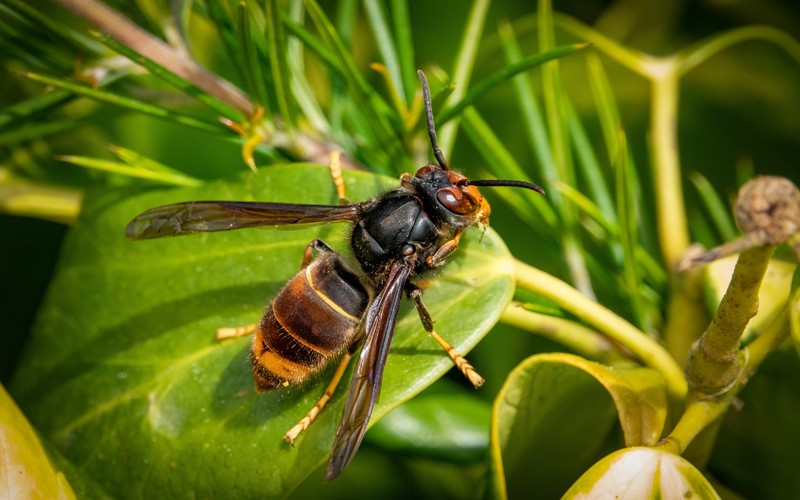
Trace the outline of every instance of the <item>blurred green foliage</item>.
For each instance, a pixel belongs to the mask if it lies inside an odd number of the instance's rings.
[[[248,170],[241,153],[244,139],[231,132],[211,134],[108,104],[49,92],[48,99],[68,102],[55,112],[40,111],[20,126],[14,118],[33,111],[12,107],[42,94],[43,85],[12,73],[23,70],[68,79],[75,64],[103,52],[103,46],[83,31],[84,22],[54,3],[42,0],[24,3],[45,18],[72,31],[49,36],[19,8],[20,0],[0,0],[0,307],[5,324],[0,332],[0,382],[9,384],[53,269],[65,230],[61,224],[77,206],[80,193],[143,185],[140,180],[57,161],[54,156],[79,156],[120,162],[107,145],[119,146],[198,180],[219,180]],[[307,13],[303,25],[320,45],[322,53],[306,44],[303,60],[269,52],[272,42],[292,34],[292,24],[278,22],[265,6],[277,6],[286,17],[298,14],[284,1],[259,2],[252,15],[245,6],[228,20],[230,31],[217,34],[213,19],[220,0],[188,1],[115,0],[108,3],[154,34],[163,32],[160,20],[170,8],[194,12],[187,23],[178,15],[177,32],[189,31],[189,49],[205,67],[254,95],[284,122],[335,141],[357,162],[377,172],[394,174],[420,166],[427,150],[421,121],[400,123],[386,118],[412,109],[417,81],[407,76],[418,68],[426,70],[437,93],[458,74],[464,29],[471,21],[470,4],[441,1],[319,2],[343,42],[338,53]],[[559,94],[578,120],[564,122],[571,138],[582,128],[587,149],[576,143],[563,149],[575,170],[558,177],[585,195],[615,224],[628,209],[628,241],[615,248],[598,222],[577,229],[575,215],[554,200],[571,198],[566,190],[548,187],[548,206],[519,194],[483,190],[493,206],[491,223],[516,258],[578,285],[575,274],[581,264],[560,257],[576,241],[598,301],[652,335],[660,329],[668,290],[656,234],[656,197],[648,139],[651,83],[594,48],[559,61],[559,78],[555,84],[537,70],[526,73],[539,104],[542,123],[549,122],[547,92]],[[727,218],[737,188],[754,174],[782,175],[800,184],[797,162],[800,133],[800,64],[777,45],[753,40],[718,53],[681,78],[676,130],[691,239],[711,248],[736,234]],[[800,434],[792,419],[800,405],[797,353],[785,349],[760,372],[741,395],[745,409],[725,417],[708,469],[718,480],[749,498],[789,498],[797,489],[790,471],[800,468]],[[670,55],[705,38],[742,26],[761,25],[776,27],[795,39],[800,38],[800,7],[789,0],[696,1],[555,0],[553,10],[573,17],[622,45],[656,55]],[[483,491],[486,466],[481,459],[465,465],[434,452],[387,444],[376,428],[343,478],[323,486],[319,470],[297,489],[295,497],[361,498],[417,496],[471,498]],[[548,158],[531,132],[532,108],[522,106],[520,77],[487,89],[460,118],[461,126],[447,155],[449,163],[473,178],[518,177],[515,165],[538,184],[554,184],[546,163],[559,154],[557,144]],[[483,29],[471,67],[469,88],[508,65],[515,48],[500,26],[510,27],[522,57],[541,52],[534,2],[495,0],[480,17]],[[531,354],[565,350],[553,341],[500,323],[468,356],[488,382],[472,396],[474,406],[493,401],[511,370]],[[219,113],[198,105],[155,76],[134,72],[101,88],[189,116],[214,127]],[[289,152],[262,145],[253,154],[260,168],[297,159]],[[258,88],[265,80],[270,89],[307,87],[317,103],[299,103]],[[609,135],[609,118],[618,113],[630,154],[626,159],[612,153],[617,140]],[[51,210],[44,213],[7,200],[31,188]],[[610,90],[605,107],[597,103],[603,80],[586,60],[598,56]],[[458,372],[422,393],[430,396],[464,383]],[[592,154],[607,188],[608,204],[589,173]],[[261,49],[269,64],[246,64],[260,55],[231,49],[248,44]],[[558,46],[585,41],[556,27],[555,38]],[[393,94],[382,74],[368,67],[382,61],[398,92]],[[454,104],[445,90],[434,104],[436,113]],[[628,165],[627,176],[614,177],[614,163]],[[300,67],[308,82],[287,80]],[[236,36],[246,24],[256,37]],[[324,110],[325,120],[314,119],[313,108]],[[382,36],[390,28],[395,38]]]

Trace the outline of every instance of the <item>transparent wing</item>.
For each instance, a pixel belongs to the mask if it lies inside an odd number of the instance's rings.
[[[323,223],[354,220],[360,212],[360,204],[342,206],[310,205],[277,203],[213,201],[200,201],[167,205],[148,210],[135,217],[126,227],[126,237],[131,240],[139,240],[252,227]]]
[[[325,481],[330,481],[339,475],[349,464],[356,452],[365,434],[372,410],[378,398],[384,369],[405,284],[409,277],[413,268],[411,264],[401,261],[393,265],[387,283],[369,307],[366,320],[366,338],[347,395],[343,415],[336,434],[327,469]]]

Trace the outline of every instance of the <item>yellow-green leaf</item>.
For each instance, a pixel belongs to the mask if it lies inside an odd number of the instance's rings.
[[[494,498],[553,498],[561,495],[578,476],[597,459],[615,421],[619,420],[627,446],[652,445],[659,439],[666,419],[667,403],[664,379],[654,369],[640,367],[610,368],[574,355],[556,353],[531,356],[515,368],[495,400],[490,438],[490,495]]]
[[[63,473],[55,469],[49,460],[38,437],[28,421],[4,388],[0,385],[0,491],[0,495],[10,499],[43,499],[74,500],[76,497]]]

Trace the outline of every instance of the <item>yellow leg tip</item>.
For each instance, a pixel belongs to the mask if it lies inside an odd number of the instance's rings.
[[[294,441],[304,429],[302,424],[297,424],[284,435],[283,439],[292,446],[294,446]]]
[[[219,341],[226,339],[235,337],[237,332],[237,328],[219,328],[216,332],[216,339]]]
[[[476,389],[480,387],[484,384],[485,380],[476,372],[473,370],[471,370],[467,373],[465,373],[466,376],[470,381]]]

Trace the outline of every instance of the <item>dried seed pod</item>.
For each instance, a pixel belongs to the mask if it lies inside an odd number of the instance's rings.
[[[751,180],[740,189],[735,211],[740,228],[746,233],[760,233],[762,244],[778,245],[800,230],[800,190],[788,179],[775,176],[760,176]]]
[[[777,245],[786,241],[800,232],[800,190],[788,179],[776,176],[758,176],[745,184],[740,190],[735,209],[735,213],[740,227],[745,234],[741,238],[724,244],[701,254],[697,254],[696,250],[687,253],[676,269],[681,272],[695,266],[703,264],[762,245]]]

